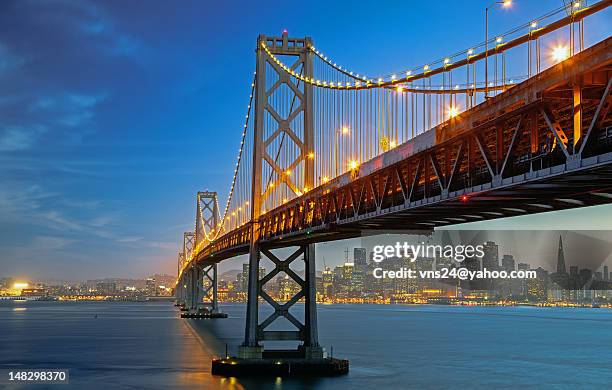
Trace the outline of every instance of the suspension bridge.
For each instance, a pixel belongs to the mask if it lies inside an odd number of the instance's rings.
[[[586,7],[576,1],[452,55],[392,74],[371,76],[338,64],[307,38],[258,36],[256,65],[231,186],[222,213],[216,191],[197,192],[194,232],[186,232],[178,259],[176,298],[186,317],[218,317],[217,264],[237,255],[249,255],[246,333],[236,359],[227,358],[213,362],[213,371],[230,374],[235,363],[288,357],[323,362],[324,352],[318,342],[315,281],[315,243],[399,230],[431,230],[441,226],[603,204],[612,202],[612,119],[609,114],[612,103],[612,41],[609,37],[586,48],[584,44],[585,24],[589,16],[606,9],[612,0],[603,0]],[[285,302],[279,302],[266,292],[265,284],[283,272],[300,286],[299,292]],[[264,349],[264,342],[296,340],[300,345],[295,351]],[[260,300],[269,304],[274,312],[260,322],[258,308]],[[270,330],[270,325],[282,316],[293,327],[289,330]],[[267,275],[259,275],[260,263],[265,257],[275,266]],[[289,310],[299,301],[304,301],[303,322]],[[295,248],[288,256],[280,256],[278,248]],[[304,265],[303,278],[293,268],[299,261]]]

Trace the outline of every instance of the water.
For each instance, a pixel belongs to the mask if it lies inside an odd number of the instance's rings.
[[[212,320],[180,320],[173,305],[166,302],[131,303],[39,302],[0,302],[0,368],[70,368],[70,385],[59,388],[130,388],[276,388],[280,389],[397,388],[512,388],[523,387],[544,388],[611,388],[612,381],[612,311],[605,309],[506,307],[480,307],[377,305],[318,305],[320,343],[329,351],[333,344],[334,356],[350,358],[350,374],[343,377],[305,380],[272,378],[267,380],[230,380],[210,375],[210,359],[224,354],[226,342],[233,348],[242,341],[245,311],[241,304],[222,305],[231,318]]]

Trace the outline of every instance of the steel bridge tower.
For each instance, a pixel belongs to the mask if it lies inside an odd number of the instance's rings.
[[[283,174],[282,169],[269,152],[272,141],[283,132],[298,145],[299,152],[295,160],[289,164],[293,167],[302,167],[303,181],[305,188],[314,188],[314,163],[308,156],[314,148],[313,114],[312,109],[313,91],[311,86],[300,82],[288,74],[266,54],[265,47],[274,55],[294,59],[292,69],[301,71],[305,77],[313,77],[312,42],[310,38],[289,38],[285,31],[281,37],[268,37],[262,34],[258,37],[256,55],[256,76],[253,169],[251,223],[246,326],[244,343],[240,346],[238,356],[242,358],[263,358],[266,354],[261,341],[276,340],[293,340],[302,342],[298,349],[299,356],[306,358],[323,358],[323,349],[318,345],[316,300],[315,245],[311,244],[300,245],[288,258],[281,259],[260,243],[259,218],[262,213],[262,207],[268,195],[265,189],[264,166],[275,173],[280,181],[296,194],[298,190],[291,176]],[[284,272],[300,286],[300,291],[285,303],[278,303],[264,291],[264,285],[280,272]],[[283,116],[274,105],[271,96],[281,87],[290,89],[295,96],[296,104]],[[297,330],[270,331],[265,329],[279,317],[285,317]],[[272,306],[274,312],[260,323],[258,314],[258,302],[260,297]],[[289,308],[304,297],[304,323],[291,314]],[[260,261],[263,255],[274,263],[274,269],[259,280]],[[297,260],[304,260],[305,274],[304,280],[290,268],[290,264]],[[265,117],[273,118],[277,126],[276,131],[265,131]]]
[[[178,304],[184,307],[184,312],[181,316],[185,318],[192,318],[227,317],[218,310],[218,278],[217,263],[202,265],[193,260],[183,274],[183,278],[180,285]],[[196,202],[196,214],[195,231],[184,233],[183,249],[179,256],[179,262],[187,260],[206,238],[206,232],[215,232],[220,226],[217,196],[216,192],[203,191],[197,193]],[[178,265],[180,270],[183,265]]]

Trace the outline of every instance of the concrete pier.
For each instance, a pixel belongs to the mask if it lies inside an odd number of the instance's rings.
[[[256,376],[278,376],[282,377],[295,376],[335,376],[348,374],[349,368],[349,361],[340,359],[330,358],[311,359],[286,357],[289,356],[285,353],[280,357],[266,357],[259,359],[244,359],[233,357],[213,360],[211,372],[214,375],[233,377]]]
[[[181,314],[181,318],[226,318],[229,316],[225,313],[217,312],[206,310],[200,310],[196,311],[190,311],[182,312]]]

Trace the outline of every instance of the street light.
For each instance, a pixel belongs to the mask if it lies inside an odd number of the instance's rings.
[[[502,1],[497,1],[493,2],[490,6],[486,7],[485,12],[485,71],[485,99],[489,98],[488,97],[488,31],[489,9],[491,9],[497,5],[501,5],[504,8],[509,8],[512,4],[512,0],[506,0]]]
[[[569,50],[567,46],[556,46],[552,51],[552,57],[555,62],[561,62],[569,58]]]

